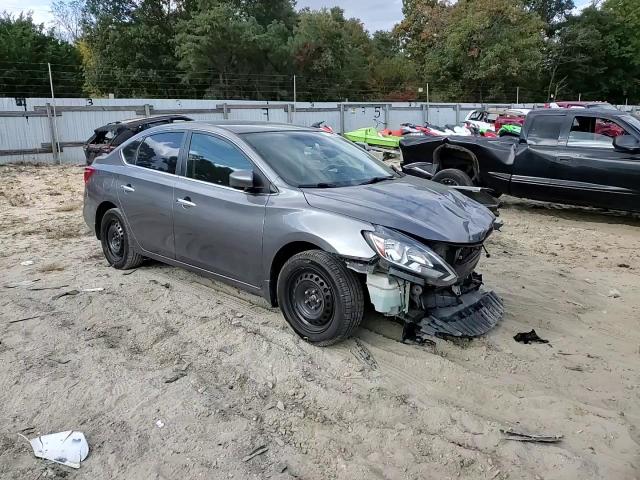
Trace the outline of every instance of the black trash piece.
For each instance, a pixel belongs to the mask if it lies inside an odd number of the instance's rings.
[[[513,337],[515,341],[526,344],[535,343],[549,343],[549,341],[539,337],[534,329],[529,332],[521,332],[517,334]]]

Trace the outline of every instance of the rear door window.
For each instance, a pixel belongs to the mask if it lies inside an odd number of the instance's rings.
[[[567,143],[568,146],[599,148],[613,148],[613,138],[627,133],[624,128],[612,120],[596,117],[576,116],[573,121]]]
[[[233,172],[239,170],[254,170],[252,163],[235,145],[218,137],[206,134],[192,133],[187,163],[186,177],[204,181],[218,185],[229,186],[229,175]]]
[[[527,141],[532,144],[537,145],[557,145],[561,130],[567,116],[561,116],[541,115],[533,118],[527,134]]]
[[[151,135],[146,137],[139,147],[135,163],[136,166],[167,173],[175,174],[178,159],[181,145],[183,138],[183,132],[167,132]]]

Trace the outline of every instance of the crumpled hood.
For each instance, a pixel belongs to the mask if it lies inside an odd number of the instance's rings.
[[[482,242],[493,227],[494,216],[488,209],[451,188],[438,183],[411,176],[405,176],[394,180],[368,185],[334,188],[316,189],[303,189],[307,202],[313,207],[340,214],[378,225],[393,228],[429,240],[463,244]]]

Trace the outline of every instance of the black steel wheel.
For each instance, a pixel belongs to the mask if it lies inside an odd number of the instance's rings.
[[[355,274],[351,271],[336,257],[326,252],[318,250],[310,250],[295,255],[286,262],[279,275],[277,289],[278,302],[285,318],[296,333],[309,342],[322,346],[330,345],[349,337],[362,320],[364,305],[362,284]]]
[[[133,241],[127,230],[125,221],[119,209],[114,208],[107,211],[104,215],[101,222],[100,238],[104,255],[111,266],[118,269],[130,269],[138,266],[142,263],[143,257],[134,248]]]
[[[114,216],[109,222],[107,226],[107,246],[110,256],[115,260],[121,260],[124,255],[124,243],[125,239],[124,234],[124,230],[118,218]]]
[[[315,330],[320,331],[328,325],[333,315],[334,308],[334,292],[330,289],[328,281],[323,277],[322,273],[317,271],[312,267],[301,268],[295,275],[293,275],[289,278],[287,287],[290,297],[290,301],[297,316],[308,328]]]

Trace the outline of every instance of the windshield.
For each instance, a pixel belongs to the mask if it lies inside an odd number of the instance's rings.
[[[381,181],[395,177],[394,171],[355,145],[337,135],[321,132],[297,131],[283,131],[281,132],[264,132],[243,134],[242,138],[269,164],[282,179],[292,186],[314,188],[324,188],[366,184]]]

